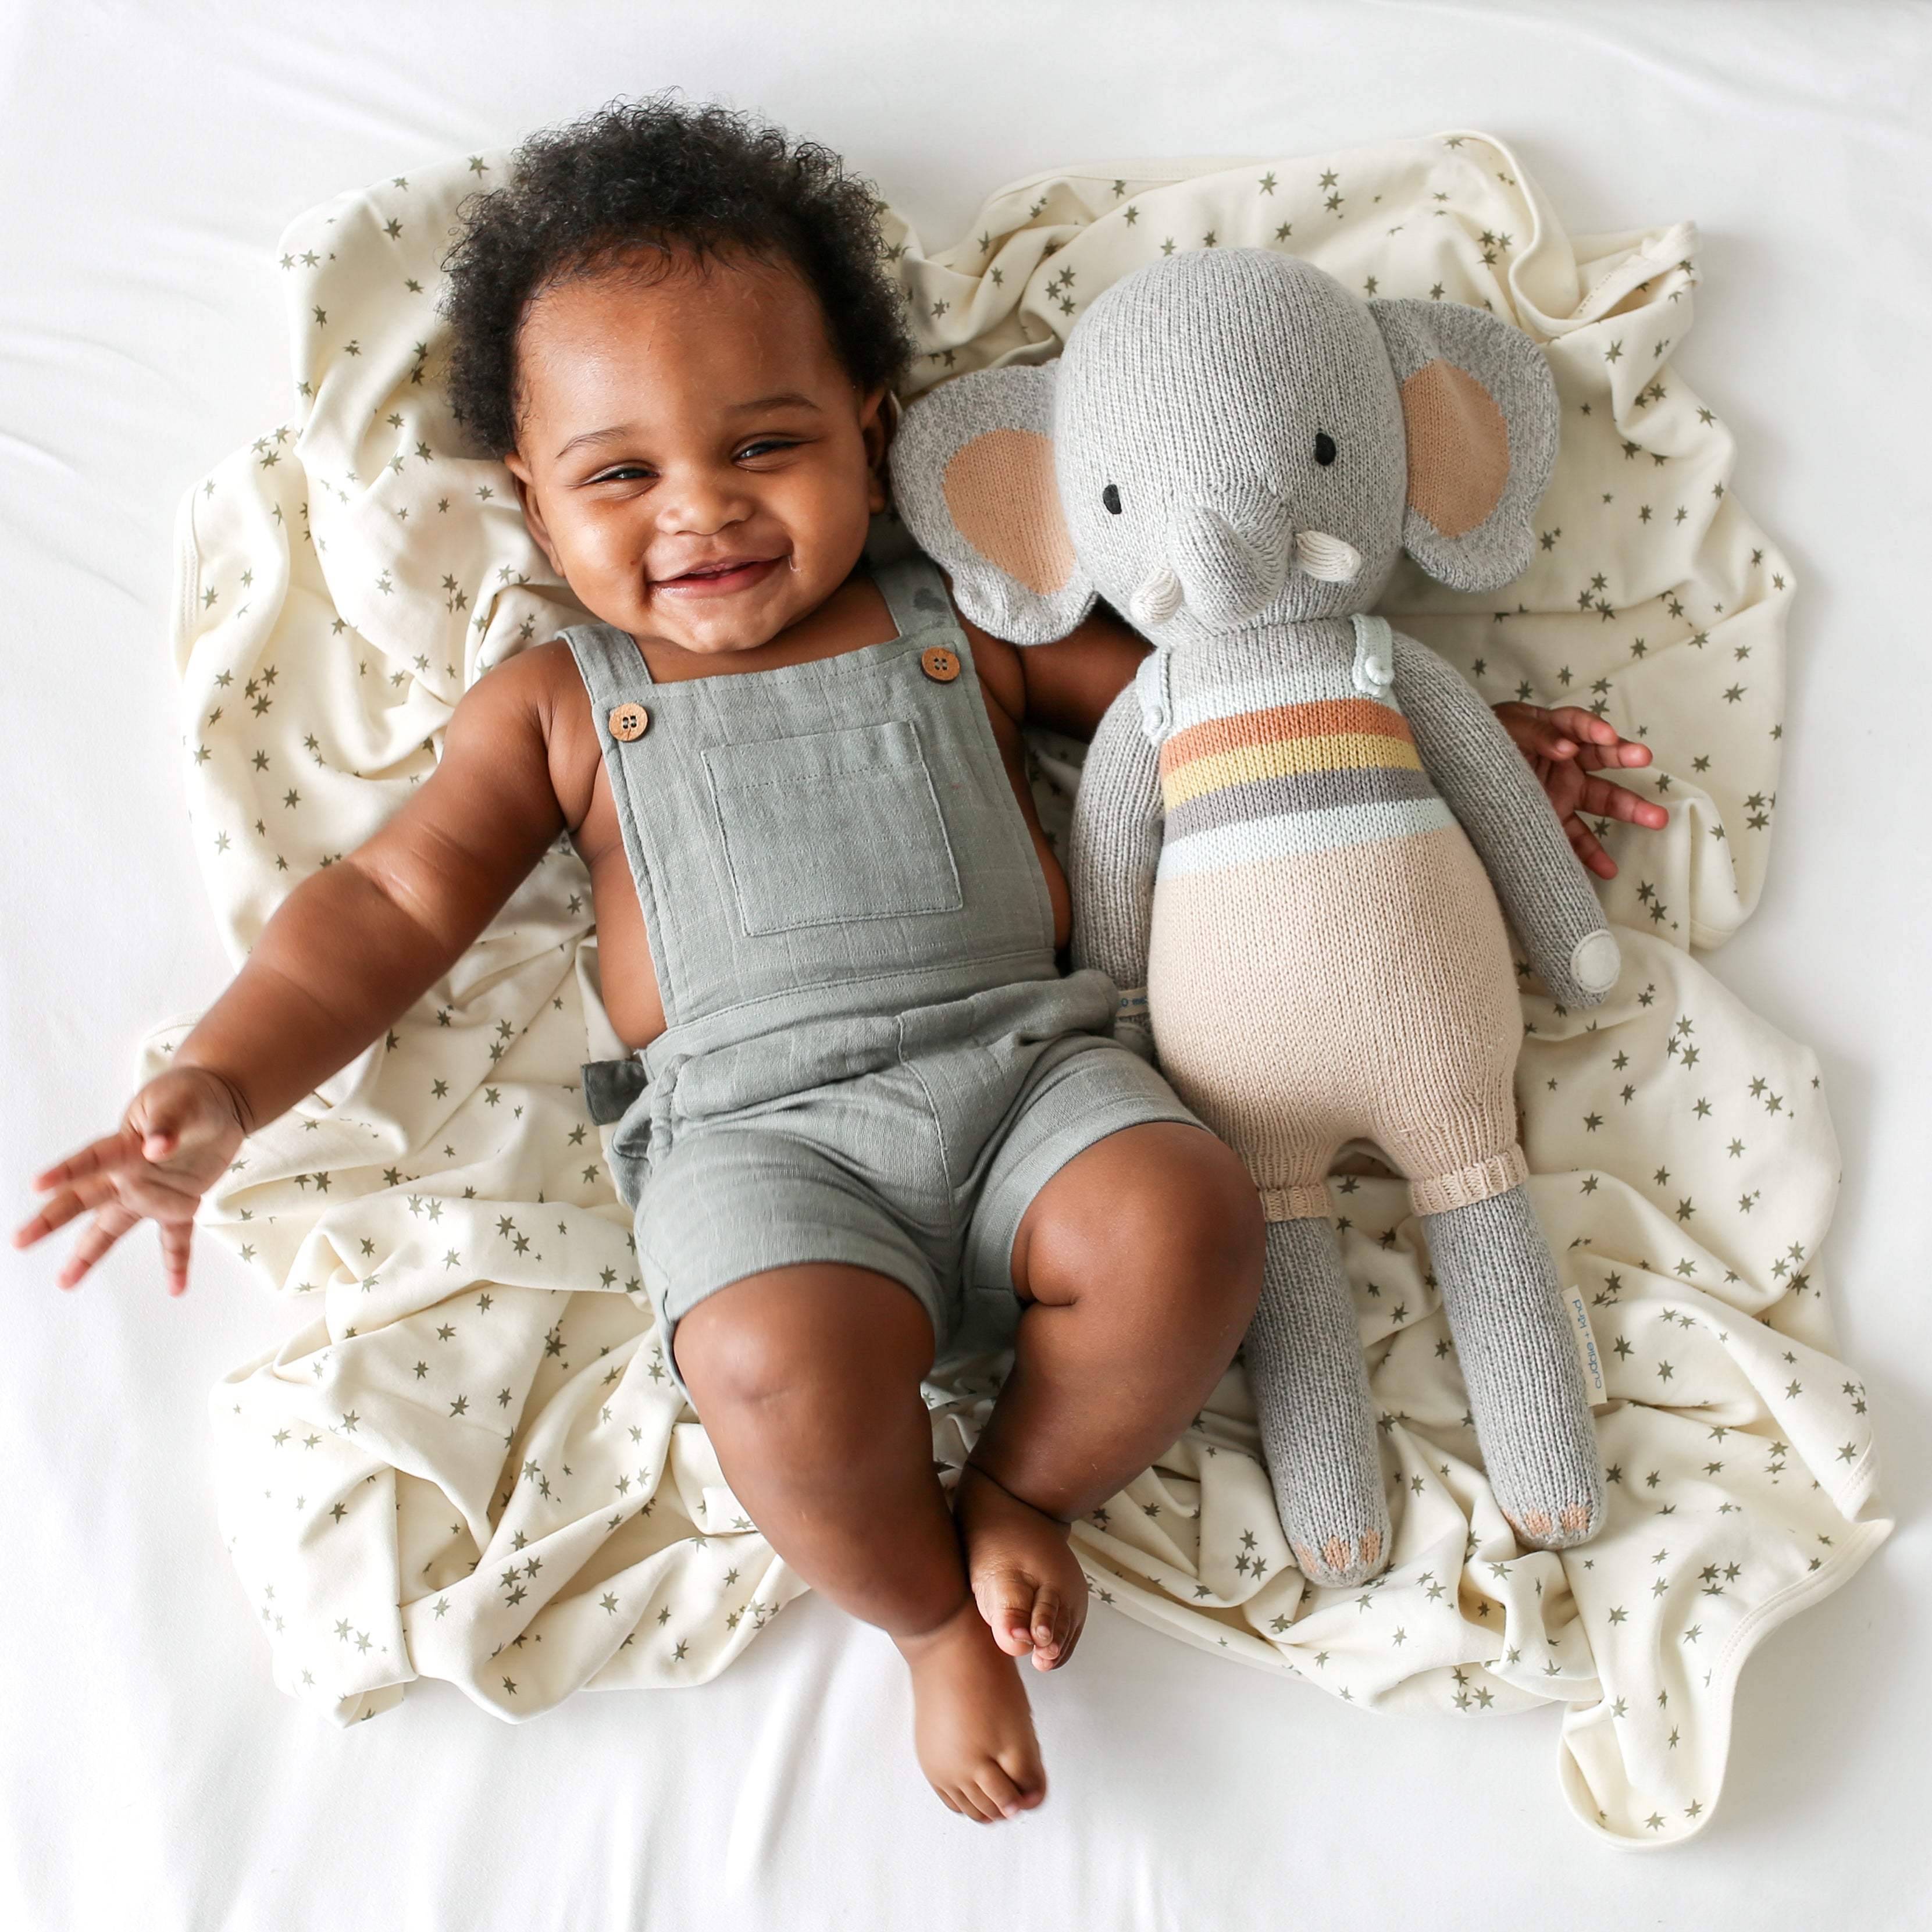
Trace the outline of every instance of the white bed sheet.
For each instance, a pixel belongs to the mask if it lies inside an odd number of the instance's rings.
[[[0,579],[8,588],[0,968],[1,1199],[24,1206],[27,1170],[113,1118],[139,1035],[159,1016],[205,1004],[226,972],[188,845],[164,632],[173,503],[191,479],[282,413],[286,364],[270,248],[286,218],[335,190],[665,83],[765,108],[872,171],[931,238],[947,235],[998,179],[1087,155],[1300,151],[1452,126],[1489,128],[1514,144],[1574,232],[1694,217],[1706,276],[1683,370],[1738,432],[1741,491],[1802,573],[1780,842],[1762,907],[1716,968],[1756,1009],[1819,1048],[1845,1154],[1846,1196],[1828,1254],[1844,1351],[1870,1387],[1899,1532],[1855,1582],[1770,1638],[1746,1670],[1721,1816],[1684,1849],[1635,1858],[1580,1834],[1556,1790],[1554,1714],[1468,1727],[1376,1718],[1202,1654],[1098,1610],[1076,1667],[1036,1688],[1054,1794],[1034,1817],[986,1832],[943,1814],[916,1776],[902,1676],[884,1640],[808,1599],[713,1685],[686,1693],[583,1697],[530,1727],[506,1730],[434,1683],[376,1725],[337,1733],[279,1696],[214,1529],[204,1392],[288,1318],[238,1267],[210,1251],[185,1305],[165,1302],[151,1244],[138,1238],[70,1300],[39,1257],[8,1264],[0,1385],[5,1474],[0,1912],[45,1928],[650,1927],[1212,1928],[1423,1917],[1437,1927],[1922,1925],[1928,1694],[1928,1220],[1923,730],[1932,682],[1912,591],[1932,418],[1922,341],[1932,272],[1922,184],[1932,176],[1932,8],[1882,4],[1165,4],[988,0],[953,10],[867,4],[338,4],[304,18],[232,0],[140,7],[10,0],[0,29]]]

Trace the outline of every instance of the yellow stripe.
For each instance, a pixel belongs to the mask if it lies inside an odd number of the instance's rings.
[[[1340,770],[1383,769],[1418,770],[1423,769],[1413,745],[1386,736],[1339,733],[1313,738],[1277,740],[1192,760],[1164,776],[1162,788],[1165,805],[1168,810],[1214,790],[1267,778]]]

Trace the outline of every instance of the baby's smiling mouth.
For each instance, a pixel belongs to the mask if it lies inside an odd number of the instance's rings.
[[[754,586],[784,563],[783,556],[773,557],[735,556],[710,560],[676,575],[653,579],[651,587],[655,592],[669,592],[686,598],[705,598],[728,595]]]

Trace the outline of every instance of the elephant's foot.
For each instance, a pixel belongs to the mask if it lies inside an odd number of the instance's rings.
[[[1324,1217],[1273,1222],[1268,1228],[1262,1297],[1246,1340],[1246,1354],[1266,1460],[1282,1526],[1298,1563],[1311,1582],[1323,1586],[1358,1585],[1386,1567],[1392,1540],[1375,1424],[1353,1301],[1334,1226]]]
[[[1491,1486],[1501,1509],[1523,1544],[1545,1550],[1566,1549],[1586,1541],[1603,1525],[1606,1494],[1596,1434],[1570,1330],[1571,1317],[1544,1232],[1521,1186],[1490,1198],[1426,1217],[1431,1256],[1454,1336]]]

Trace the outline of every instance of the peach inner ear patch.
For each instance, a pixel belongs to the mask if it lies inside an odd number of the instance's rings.
[[[1510,459],[1508,426],[1501,410],[1482,384],[1467,371],[1438,357],[1423,366],[1401,385],[1401,397],[1408,437],[1408,502],[1442,537],[1460,537],[1482,524],[1499,502],[1509,478]]]
[[[1048,595],[1064,589],[1072,576],[1076,559],[1058,495],[1052,440],[1040,432],[1000,428],[976,436],[958,449],[944,467],[943,488],[947,508],[961,536],[986,559],[1038,595]]]

